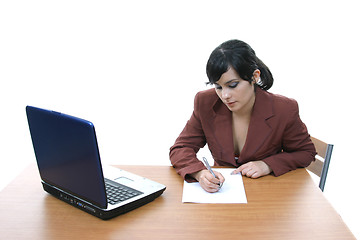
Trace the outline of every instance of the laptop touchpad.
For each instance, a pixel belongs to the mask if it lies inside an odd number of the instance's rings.
[[[128,183],[132,183],[135,181],[129,178],[123,177],[124,176],[114,179],[119,183],[125,185],[130,184]]]

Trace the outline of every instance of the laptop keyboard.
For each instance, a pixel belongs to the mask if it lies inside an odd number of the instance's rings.
[[[105,184],[107,196],[107,199],[108,203],[113,205],[118,203],[129,199],[142,194],[144,193],[131,188],[118,183],[110,180],[109,179],[105,179]]]

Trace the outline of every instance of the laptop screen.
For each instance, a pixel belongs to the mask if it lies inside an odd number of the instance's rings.
[[[45,182],[102,208],[106,208],[107,204],[104,181],[96,137],[94,126],[91,122],[67,115],[47,110],[27,106],[26,110],[30,132],[41,178]]]

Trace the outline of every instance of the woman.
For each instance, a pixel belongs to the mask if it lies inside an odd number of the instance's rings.
[[[217,47],[210,56],[206,69],[210,84],[214,85],[216,89],[211,89],[200,92],[196,95],[193,114],[174,144],[170,149],[170,160],[177,172],[187,181],[198,181],[203,189],[209,192],[217,192],[225,179],[221,174],[215,171],[216,178],[208,171],[201,161],[197,160],[196,153],[207,144],[212,154],[216,166],[230,166],[238,168],[232,174],[240,173],[251,178],[258,178],[272,173],[277,176],[300,167],[306,167],[313,161],[316,153],[306,127],[300,119],[298,106],[295,100],[267,92],[273,84],[273,78],[269,69],[256,55],[253,49],[243,41],[237,40],[230,40]]]

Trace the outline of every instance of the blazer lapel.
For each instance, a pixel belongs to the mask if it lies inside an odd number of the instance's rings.
[[[246,142],[242,152],[240,155],[240,161],[248,159],[256,153],[273,131],[267,120],[273,116],[273,112],[272,103],[273,100],[264,90],[258,89],[256,91],[256,98],[252,114],[247,136]],[[254,158],[249,160],[255,160]]]
[[[214,112],[213,113],[213,124],[214,134],[217,142],[220,148],[219,151],[221,151],[221,160],[232,163],[232,165],[236,165],[234,157],[233,133],[232,128],[232,113],[221,100],[222,99],[218,98],[213,107]]]
[[[256,160],[254,159],[250,159],[263,144],[273,131],[267,120],[273,116],[272,99],[264,90],[258,89],[256,91],[256,98],[251,118],[246,141],[237,164],[234,157],[233,131],[232,128],[232,113],[221,100],[222,99],[217,98],[213,105],[213,126],[215,138],[220,149],[218,149],[221,153],[221,159],[225,162],[230,163],[235,166],[244,161]]]

